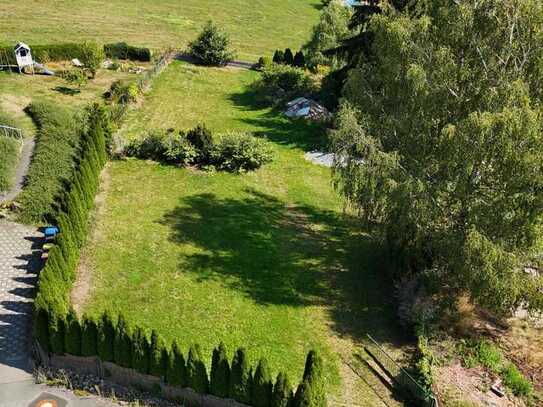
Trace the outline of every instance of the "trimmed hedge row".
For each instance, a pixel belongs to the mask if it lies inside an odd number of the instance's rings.
[[[133,60],[138,61],[147,62],[151,61],[151,52],[149,48],[129,46],[126,42],[117,42],[119,43],[105,44],[104,46],[104,50],[107,57],[111,58]]]
[[[201,394],[210,394],[223,398],[231,398],[242,403],[257,407],[279,407],[326,406],[321,358],[313,351],[308,353],[302,381],[295,394],[286,373],[279,373],[274,381],[265,358],[260,359],[255,369],[249,366],[245,348],[240,348],[234,354],[230,363],[223,342],[213,350],[211,368],[209,375],[200,348],[197,344],[191,346],[186,355],[181,352],[175,340],[168,349],[161,337],[153,330],[150,339],[140,327],[130,328],[121,314],[115,322],[107,312],[97,321],[85,316],[80,321],[72,309],[64,316],[51,315],[41,308],[36,310],[36,335],[43,349],[56,354],[70,354],[76,356],[97,356],[103,361],[111,362],[126,368],[131,368],[142,374],[160,377],[169,385],[190,388]]]
[[[74,162],[80,142],[80,133],[78,129],[81,124],[73,114],[66,109],[54,104],[42,102],[35,102],[27,107],[27,111],[37,125],[36,145],[27,177],[25,187],[18,200],[21,205],[20,217],[23,222],[32,223],[39,223],[51,217],[55,209],[55,200],[64,188],[65,183],[70,182],[73,172]]]
[[[308,354],[302,382],[294,395],[286,374],[280,373],[274,383],[271,377],[267,362],[261,358],[255,370],[249,366],[245,349],[237,349],[230,364],[223,343],[213,351],[210,376],[198,345],[191,346],[186,357],[175,342],[168,349],[160,336],[153,330],[150,339],[140,327],[131,328],[121,314],[115,321],[106,313],[97,321],[85,316],[80,320],[70,305],[69,293],[74,281],[80,250],[87,236],[89,216],[98,186],[100,172],[107,160],[107,142],[110,138],[110,117],[104,106],[96,104],[86,110],[85,123],[80,132],[80,143],[71,181],[67,183],[55,214],[55,220],[60,230],[56,243],[49,252],[49,257],[39,277],[38,292],[34,304],[34,337],[45,351],[60,354],[68,353],[77,356],[97,356],[103,361],[112,362],[120,366],[162,378],[170,385],[188,387],[200,393],[233,398],[238,401],[258,407],[325,407],[326,401],[321,358],[313,351]]]
[[[83,59],[86,51],[86,43],[60,43],[58,44],[30,45],[32,55],[34,60],[44,63],[58,61],[68,61],[76,58]],[[149,48],[137,47],[130,46],[124,42],[119,43],[105,44],[103,46],[105,54],[110,58],[125,59],[146,62],[150,61],[152,55]],[[0,48],[0,57],[8,59],[10,65],[16,65],[15,55],[13,46],[4,46]]]

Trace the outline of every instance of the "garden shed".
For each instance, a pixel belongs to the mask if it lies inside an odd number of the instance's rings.
[[[26,44],[22,42],[20,42],[15,46],[14,50],[19,71],[21,72],[26,66],[33,66],[33,59],[31,53],[30,47]]]

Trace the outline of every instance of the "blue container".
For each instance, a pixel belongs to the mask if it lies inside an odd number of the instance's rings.
[[[46,227],[44,231],[45,238],[46,237],[54,237],[59,231],[60,230],[56,227],[52,226],[50,227]]]

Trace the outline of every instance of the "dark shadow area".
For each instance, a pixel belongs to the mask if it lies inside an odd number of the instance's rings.
[[[62,86],[58,86],[52,89],[52,90],[56,91],[65,95],[72,96],[76,95],[80,93],[81,93],[80,89],[68,88],[70,87]]]
[[[326,148],[328,144],[326,132],[326,128],[323,124],[309,121],[302,119],[288,119],[280,109],[264,110],[266,106],[259,102],[257,92],[249,87],[246,91],[229,95],[229,98],[235,106],[239,109],[247,111],[253,111],[262,110],[262,112],[257,118],[243,118],[239,120],[243,123],[261,128],[262,130],[254,132],[255,136],[264,137],[275,143],[283,145],[296,147],[306,151],[322,150]]]
[[[392,289],[388,288],[376,262],[380,251],[379,247],[371,238],[357,230],[356,220],[340,214],[304,205],[290,205],[272,196],[247,188],[246,197],[238,199],[218,198],[212,194],[200,194],[183,198],[178,206],[158,221],[171,228],[171,241],[181,244],[187,243],[197,246],[202,252],[181,257],[179,267],[180,271],[197,275],[198,281],[219,280],[229,287],[239,290],[260,304],[285,304],[293,306],[320,304],[329,306],[333,323],[332,328],[340,334],[362,341],[368,331],[385,341],[399,343],[401,336],[394,326],[392,303]]]

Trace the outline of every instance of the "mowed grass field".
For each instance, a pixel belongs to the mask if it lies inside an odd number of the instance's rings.
[[[139,137],[147,128],[188,128],[203,122],[216,133],[231,130],[244,130],[269,140],[275,152],[275,161],[257,171],[241,175],[205,172],[132,159],[111,162],[104,180],[94,232],[82,256],[81,276],[91,275],[90,281],[79,282],[73,296],[80,312],[98,315],[105,310],[124,313],[130,323],[157,330],[169,341],[176,339],[185,351],[191,343],[199,343],[210,361],[211,349],[223,340],[231,354],[238,347],[245,346],[253,363],[261,356],[267,357],[274,374],[285,369],[293,382],[298,383],[303,371],[305,355],[313,347],[324,356],[332,398],[348,405],[378,405],[382,403],[364,380],[383,386],[369,374],[363,380],[352,373],[342,359],[351,360],[357,344],[367,331],[386,341],[394,341],[393,318],[375,259],[379,251],[371,239],[356,227],[356,222],[343,213],[341,200],[332,188],[330,170],[307,162],[303,157],[304,152],[319,142],[320,132],[317,126],[291,122],[275,112],[254,106],[254,97],[246,88],[259,75],[251,71],[222,68],[205,68],[174,62],[155,82],[143,105],[128,116],[124,133],[128,137]],[[81,296],[85,284],[92,286],[90,294]],[[388,398],[388,405],[398,405]]]
[[[312,27],[317,22],[321,0],[133,0],[3,0],[0,4],[0,19],[2,23],[0,43],[11,44],[20,41],[37,44],[87,40],[106,42],[126,41],[136,45],[162,48],[169,46],[184,48],[188,42],[194,38],[207,20],[212,19],[231,34],[233,45],[241,58],[255,60],[264,53],[268,54],[277,48],[289,47],[296,49],[307,40]]]

